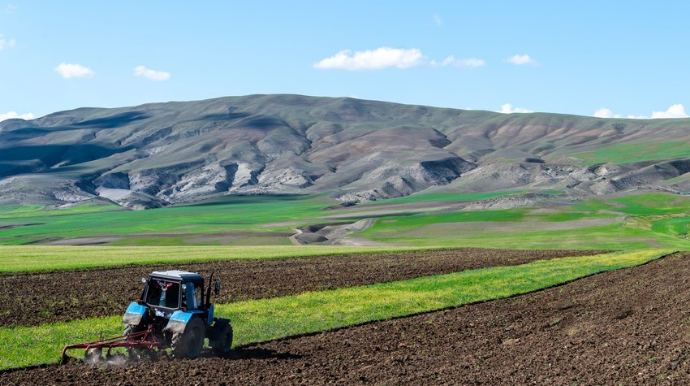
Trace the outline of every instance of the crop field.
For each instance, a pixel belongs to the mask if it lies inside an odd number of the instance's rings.
[[[690,242],[687,238],[688,225],[690,221],[690,197],[664,193],[648,193],[611,198],[604,200],[590,200],[574,205],[550,209],[521,208],[501,210],[467,211],[445,211],[404,216],[385,216],[378,218],[374,225],[358,235],[378,242],[402,245],[433,246],[446,246],[461,245],[469,247],[480,247],[497,244],[506,248],[539,249],[570,248],[630,249],[666,247],[685,250],[690,249]]]
[[[0,296],[0,327],[40,325],[49,322],[60,322],[120,313],[130,302],[141,294],[140,278],[155,270],[182,269],[207,275],[212,272],[224,282],[224,292],[217,302],[224,303],[291,295],[309,291],[320,291],[414,278],[496,266],[512,266],[543,259],[577,255],[584,256],[600,254],[605,251],[535,251],[468,249],[447,249],[443,250],[396,252],[369,254],[325,255],[297,258],[219,260],[181,264],[141,265],[33,273],[21,272],[0,274],[0,282],[5,290]],[[20,313],[15,312],[16,304],[32,304]],[[108,291],[86,291],[82,288],[97,288],[104,285]],[[35,288],[51,288],[37,296]]]
[[[489,193],[463,193],[437,191],[342,208],[337,201],[321,195],[285,196],[235,196],[208,202],[142,211],[132,211],[109,205],[86,204],[81,206],[56,210],[46,210],[40,206],[0,206],[0,244],[11,245],[34,244],[138,246],[240,246],[251,255],[256,252],[273,256],[283,249],[290,250],[285,255],[300,253],[290,249],[296,230],[314,224],[345,224],[364,219],[372,220],[372,226],[351,234],[367,244],[385,246],[393,249],[404,247],[454,247],[542,249],[633,249],[656,248],[690,249],[687,233],[690,220],[690,197],[667,193],[646,193],[594,199],[546,208],[523,207],[511,209],[465,210],[462,205],[518,195],[526,191],[508,191]],[[560,191],[537,191],[543,195],[558,197]],[[126,264],[126,259],[118,258],[116,264]],[[175,248],[161,251],[175,255]],[[229,251],[233,249],[222,248],[217,251]],[[152,251],[148,256],[161,255]],[[96,261],[87,257],[86,262]]]
[[[53,211],[39,206],[0,206],[0,257],[0,317],[0,384],[19,385],[65,383],[93,384],[144,383],[173,383],[182,376],[200,384],[273,384],[278,383],[473,384],[586,384],[611,382],[595,376],[612,370],[626,383],[689,379],[688,356],[680,343],[666,344],[660,330],[683,334],[689,314],[681,309],[681,296],[690,294],[682,275],[690,273],[689,254],[675,251],[689,250],[690,198],[663,192],[604,197],[554,206],[467,210],[465,205],[509,199],[529,192],[558,199],[562,191],[463,193],[435,190],[423,194],[348,207],[324,196],[230,197],[209,202],[137,212],[95,203]],[[235,332],[235,349],[224,358],[206,356],[196,360],[147,362],[95,368],[76,361],[64,366],[55,365],[63,345],[122,334],[121,313],[142,291],[139,279],[153,270],[184,269],[219,276],[224,287],[216,302],[216,316],[231,318]],[[350,224],[365,219],[368,225],[347,236],[366,243],[359,245],[294,245],[294,235],[320,224]],[[669,308],[655,306],[656,302],[668,301]]]
[[[232,318],[236,333],[236,344],[240,347],[227,358],[206,358],[193,361],[179,361],[174,368],[183,371],[189,366],[209,367],[208,371],[219,366],[244,366],[240,362],[291,357],[291,353],[275,353],[256,349],[254,342],[269,342],[277,338],[294,337],[278,345],[311,338],[302,335],[340,328],[523,294],[601,272],[643,264],[668,254],[664,251],[624,252],[585,255],[576,251],[551,252],[459,250],[446,250],[439,253],[434,251],[317,258],[305,258],[251,261],[255,268],[245,266],[244,275],[254,271],[253,277],[257,283],[274,282],[279,283],[265,293],[230,285],[229,290],[240,300],[219,305],[217,314]],[[34,316],[32,320],[17,321],[0,329],[0,367],[7,369],[56,361],[62,346],[67,343],[120,333],[121,296],[107,293],[111,298],[98,308],[108,317],[92,318],[77,311],[92,304],[78,304]],[[66,366],[6,371],[0,375],[0,384],[27,384],[44,381],[48,377],[66,380],[94,371],[88,366],[74,364]],[[3,284],[13,285],[20,275],[27,284],[22,289],[31,297],[41,297],[45,283],[55,279],[57,274],[85,275],[89,270],[48,273],[2,274]],[[229,264],[223,280],[230,283],[229,270],[237,269],[237,261],[212,263]],[[119,279],[109,284],[107,279],[97,284],[105,289],[120,286]],[[63,289],[70,299],[78,298],[79,288]],[[95,377],[93,382],[117,383],[117,375],[107,380]],[[142,378],[132,382],[145,382],[149,371],[136,371]],[[118,369],[95,370],[108,377]],[[261,379],[251,376],[245,382],[261,384]],[[337,342],[325,342],[315,348],[320,350]],[[152,268],[144,266],[118,268],[126,270]],[[294,362],[288,360],[276,368],[282,369]],[[270,374],[265,374],[264,383],[269,383]],[[232,371],[233,376],[247,376]],[[68,314],[67,319],[59,316],[64,313]],[[39,319],[49,323],[36,323]],[[275,274],[287,271],[283,276]],[[135,366],[151,366],[143,363]]]
[[[687,301],[690,292],[687,286],[690,264],[688,254],[676,254],[638,267],[598,274],[563,285],[525,295],[362,325],[344,329],[243,346],[226,357],[170,362],[166,361],[103,369],[74,364],[7,372],[0,375],[0,381],[10,384],[77,382],[87,385],[117,384],[174,383],[180,379],[199,384],[387,384],[488,384],[495,385],[538,384],[560,385],[603,384],[687,384],[690,377]]]
[[[230,245],[233,240],[250,237],[264,240],[266,244],[290,244],[284,232],[290,230],[291,226],[278,226],[268,229],[261,226],[268,224],[319,217],[323,209],[337,202],[320,196],[240,196],[192,205],[187,205],[144,211],[129,211],[116,206],[91,205],[57,210],[44,210],[39,206],[20,207],[12,206],[0,207],[0,242],[6,244],[23,244],[29,242],[57,240],[61,238],[112,237],[123,244],[134,243],[155,245],[180,244],[182,235],[229,233],[235,237],[225,237]],[[127,240],[125,236],[136,236],[136,240]],[[197,244],[192,240],[189,244]],[[275,238],[282,239],[279,243]]]
[[[330,246],[301,247],[293,246],[252,246],[236,247],[194,246],[110,247],[86,246],[82,247],[66,246],[5,246],[0,248],[0,272],[28,272],[117,266],[126,265],[157,264],[165,263],[172,264],[182,264],[197,261],[232,260],[248,260],[338,254],[410,250],[423,249],[418,247],[364,247]]]

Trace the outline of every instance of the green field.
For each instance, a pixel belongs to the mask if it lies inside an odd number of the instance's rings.
[[[578,249],[624,249],[661,248],[690,249],[686,235],[690,214],[690,197],[667,193],[648,193],[589,200],[569,205],[552,206],[548,209],[527,207],[513,209],[464,211],[453,207],[459,203],[496,198],[524,192],[460,193],[430,191],[410,196],[343,208],[336,201],[322,195],[284,196],[233,196],[209,202],[141,211],[129,211],[116,206],[91,204],[58,210],[46,210],[40,206],[0,206],[0,244],[17,245],[84,238],[116,246],[240,246],[256,256],[266,250],[269,255],[298,253],[298,249],[291,248],[290,236],[296,233],[295,229],[311,224],[352,222],[361,219],[375,219],[373,226],[352,236],[386,245],[390,248],[405,247],[473,247],[543,249],[573,248]],[[169,249],[147,250],[145,260],[154,255],[158,263],[162,254],[172,253],[171,260],[179,260],[181,254]],[[208,250],[210,257],[221,256],[235,257],[239,252],[222,248]],[[10,257],[16,250],[0,251],[0,262]],[[541,191],[557,195],[560,191]],[[118,264],[128,262],[116,257]],[[94,253],[93,259],[104,260]],[[138,257],[131,256],[133,263]]]
[[[338,246],[254,246],[232,247],[198,246],[148,247],[120,247],[98,246],[85,247],[63,246],[1,246],[0,251],[0,272],[29,272],[142,264],[175,263],[238,259],[260,259],[328,255],[420,249],[419,247],[360,247]]]
[[[663,256],[670,251],[650,250],[581,257],[573,257],[539,261],[518,266],[489,268],[373,285],[319,292],[311,292],[293,296],[233,303],[218,306],[217,315],[232,318],[236,338],[235,344],[245,344],[305,333],[321,331],[373,321],[386,319],[521,294],[570,281],[599,272],[639,265]],[[122,332],[121,317],[116,316],[32,327],[0,328],[0,370],[38,364],[57,362],[64,344],[94,340],[100,336],[116,336]]]
[[[111,211],[104,211],[102,206],[92,205],[81,210],[73,208],[48,211],[37,210],[34,206],[27,208],[0,207],[0,225],[27,224],[36,224],[0,230],[0,243],[9,244],[19,244],[51,237],[61,237],[70,238],[138,235],[151,235],[150,239],[156,239],[157,234],[182,233],[188,235],[230,232],[241,232],[272,233],[288,231],[292,228],[288,225],[267,228],[261,227],[270,224],[315,218],[319,216],[324,208],[336,203],[322,196],[235,196],[230,198],[192,205],[182,205],[173,207],[142,211],[119,210]]]
[[[418,214],[406,216],[385,216],[378,219],[374,225],[359,235],[378,242],[420,246],[454,246],[533,249],[584,248],[595,249],[637,249],[666,247],[684,250],[690,249],[690,241],[686,238],[690,212],[690,197],[666,193],[647,193],[602,200],[590,200],[576,205],[554,208],[546,211],[538,208],[520,208],[516,209],[470,212],[442,212]]]
[[[51,210],[42,205],[31,204],[19,205],[0,205],[0,220],[7,219],[19,219],[29,217],[36,217],[59,216],[90,213],[112,211],[124,211],[125,209],[115,204],[95,203],[85,203],[85,204],[63,208],[56,210]]]
[[[644,143],[628,143],[603,146],[591,151],[572,155],[583,160],[586,164],[613,163],[621,164],[665,159],[680,158],[685,158],[690,151],[690,146],[687,141],[653,142],[649,141]]]

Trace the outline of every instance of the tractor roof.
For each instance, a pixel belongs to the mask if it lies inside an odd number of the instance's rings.
[[[194,282],[203,281],[203,277],[197,273],[190,272],[186,271],[176,270],[171,270],[167,271],[156,271],[152,272],[150,276],[151,276],[178,281],[190,281]]]

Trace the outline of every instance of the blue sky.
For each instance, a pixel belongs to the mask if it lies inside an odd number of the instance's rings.
[[[422,2],[364,1],[329,2],[325,1],[42,1],[0,0],[0,119],[18,115],[30,117],[83,106],[114,107],[174,100],[190,100],[261,93],[293,93],[320,96],[347,96],[404,103],[510,112],[534,111],[603,116],[686,117],[684,105],[690,106],[689,52],[685,44],[690,34],[690,1],[588,1],[566,2],[542,1],[426,1]]]

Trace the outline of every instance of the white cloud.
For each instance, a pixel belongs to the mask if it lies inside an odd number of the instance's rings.
[[[507,62],[517,65],[538,65],[538,62],[526,54],[524,55],[517,55],[517,54],[513,56],[507,59],[506,58]]]
[[[321,69],[367,70],[380,69],[395,67],[402,69],[425,65],[435,67],[452,65],[460,67],[471,68],[481,67],[485,64],[484,60],[475,58],[459,59],[455,59],[452,55],[441,61],[429,60],[420,50],[415,48],[407,49],[401,49],[386,47],[382,47],[374,50],[361,51],[353,52],[349,50],[341,51],[331,57],[324,59],[313,65],[314,68]]]
[[[606,108],[600,108],[595,111],[594,116],[594,117],[601,118],[621,118],[621,116],[613,113],[610,109]]]
[[[622,118],[624,117],[620,114],[616,114],[611,110],[607,108],[600,108],[596,110],[595,111],[593,115],[594,117],[607,119],[612,118]],[[649,119],[649,117],[645,116],[641,116],[629,115],[625,118],[632,119]]]
[[[79,64],[69,64],[63,62],[54,69],[59,75],[66,79],[75,78],[86,78],[91,77],[95,74],[90,68],[83,66]]]
[[[441,62],[432,61],[428,63],[433,66],[442,66],[453,65],[458,67],[473,68],[481,67],[485,65],[485,61],[480,59],[474,58],[459,59],[455,59],[454,56],[449,56]]]
[[[466,59],[458,59],[451,63],[457,66],[472,68],[481,67],[485,65],[485,61],[481,59],[473,58],[470,58]]]
[[[424,64],[426,60],[419,49],[414,48],[410,49],[399,49],[387,47],[383,47],[373,50],[353,52],[349,50],[340,51],[333,56],[322,60],[314,64],[314,68],[321,69],[335,69],[356,70],[379,69],[390,67],[396,67],[402,69],[417,66]]]
[[[6,6],[5,10],[5,14],[15,14],[17,11],[19,7],[15,5],[11,4],[10,4]]]
[[[676,104],[671,106],[665,111],[653,111],[652,115],[652,119],[675,118],[687,118],[688,116],[685,111],[683,104]]]
[[[681,104],[676,104],[671,106],[665,111],[652,111],[651,119],[680,118],[685,118],[690,117],[686,112],[684,106]],[[594,117],[603,118],[622,118],[622,115],[618,114],[614,114],[610,109],[606,108],[600,108],[595,111]],[[627,115],[626,118],[631,119],[650,119],[650,116],[638,115]]]
[[[12,39],[7,40],[7,39],[4,38],[4,35],[0,34],[0,51],[4,49],[5,48],[11,48],[15,46],[16,44],[16,40]]]
[[[534,111],[523,108],[515,107],[514,107],[509,103],[501,105],[501,108],[500,113],[506,114],[519,113],[531,113]]]
[[[35,118],[34,114],[30,113],[23,114],[19,114],[13,111],[10,111],[6,113],[0,113],[0,121],[3,121],[9,119],[17,119],[15,118],[23,119],[27,120]]]
[[[169,72],[160,71],[152,70],[140,65],[140,66],[135,67],[134,71],[134,75],[143,77],[152,81],[165,81],[170,79],[171,75]]]
[[[442,20],[439,14],[434,14],[433,17],[434,22],[437,26],[441,26],[442,24]]]

